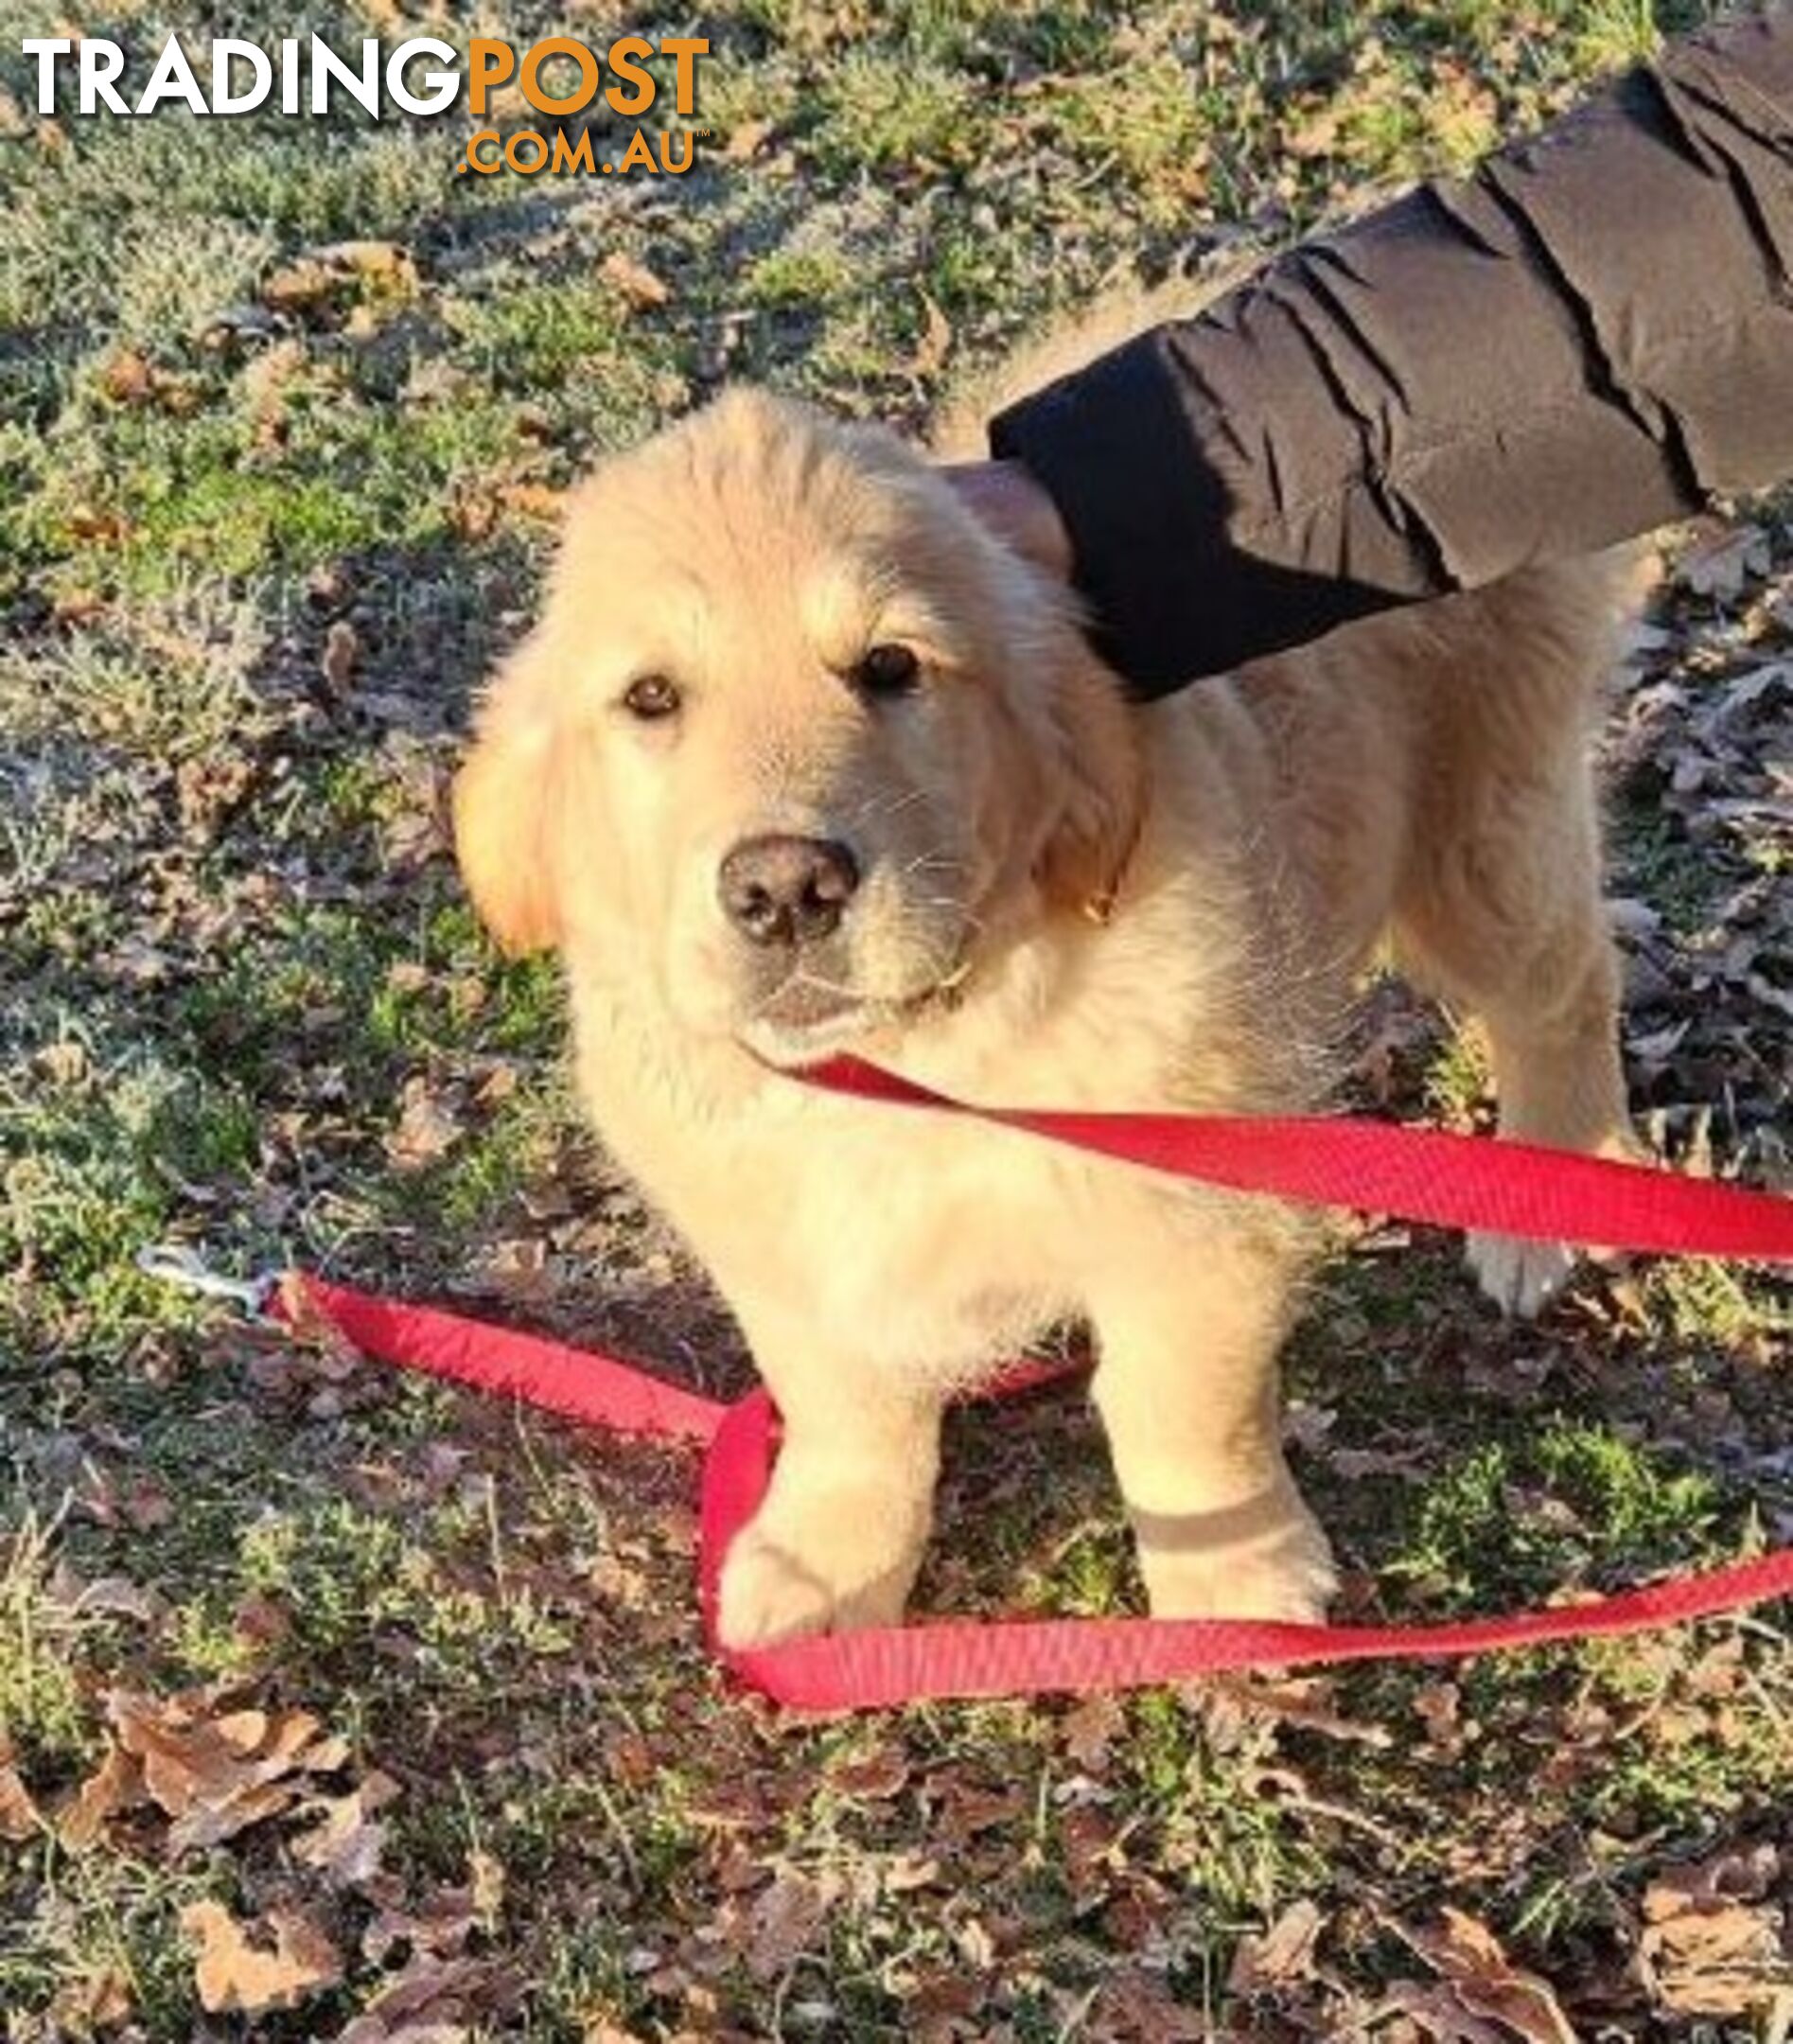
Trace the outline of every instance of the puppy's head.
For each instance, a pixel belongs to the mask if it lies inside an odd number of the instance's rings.
[[[1128,713],[1075,628],[1069,599],[982,529],[923,460],[883,432],[841,426],[802,406],[741,391],[604,467],[575,501],[542,622],[488,690],[455,795],[458,851],[473,898],[497,936],[515,949],[560,944],[574,962],[632,956],[685,1026],[730,1035],[775,1061],[804,1061],[873,1031],[920,1022],[941,996],[976,972],[981,950],[1036,915],[1104,912],[1138,825],[1139,766]]]

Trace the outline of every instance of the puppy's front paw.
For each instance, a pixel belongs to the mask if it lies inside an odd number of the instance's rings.
[[[1303,1506],[1298,1505],[1280,1524],[1247,1542],[1187,1549],[1153,1545],[1142,1527],[1138,1553],[1152,1615],[1161,1618],[1246,1618],[1307,1624],[1322,1622],[1338,1583],[1327,1537]]]
[[[1474,1232],[1467,1239],[1466,1257],[1483,1293],[1508,1315],[1531,1319],[1563,1288],[1573,1270],[1576,1253],[1566,1244]]]
[[[719,1582],[717,1622],[722,1645],[741,1651],[798,1637],[900,1622],[915,1568],[912,1561],[865,1575],[841,1562],[843,1558],[817,1559],[756,1521],[742,1531],[730,1549]]]

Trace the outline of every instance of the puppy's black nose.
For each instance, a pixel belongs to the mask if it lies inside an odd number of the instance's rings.
[[[835,929],[861,876],[849,847],[836,841],[784,835],[765,835],[743,840],[723,858],[718,876],[718,896],[727,918],[751,942],[765,945],[792,945],[823,939]]]

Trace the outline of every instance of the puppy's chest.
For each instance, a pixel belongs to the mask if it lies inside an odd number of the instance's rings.
[[[721,1207],[694,1218],[690,1233],[728,1295],[767,1295],[801,1310],[821,1339],[896,1368],[963,1374],[1004,1358],[1051,1323],[1083,1308],[1082,1270],[1100,1171],[1060,1156],[1027,1136],[882,1111],[818,1118],[813,1135],[743,1148],[736,1183],[751,1188],[760,1218],[745,1234]]]

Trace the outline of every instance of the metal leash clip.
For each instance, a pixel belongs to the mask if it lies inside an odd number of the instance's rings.
[[[135,1268],[145,1276],[190,1293],[233,1304],[251,1321],[269,1319],[269,1308],[279,1283],[277,1273],[268,1272],[248,1279],[236,1278],[211,1269],[194,1250],[183,1243],[162,1242],[141,1247],[134,1259]]]

